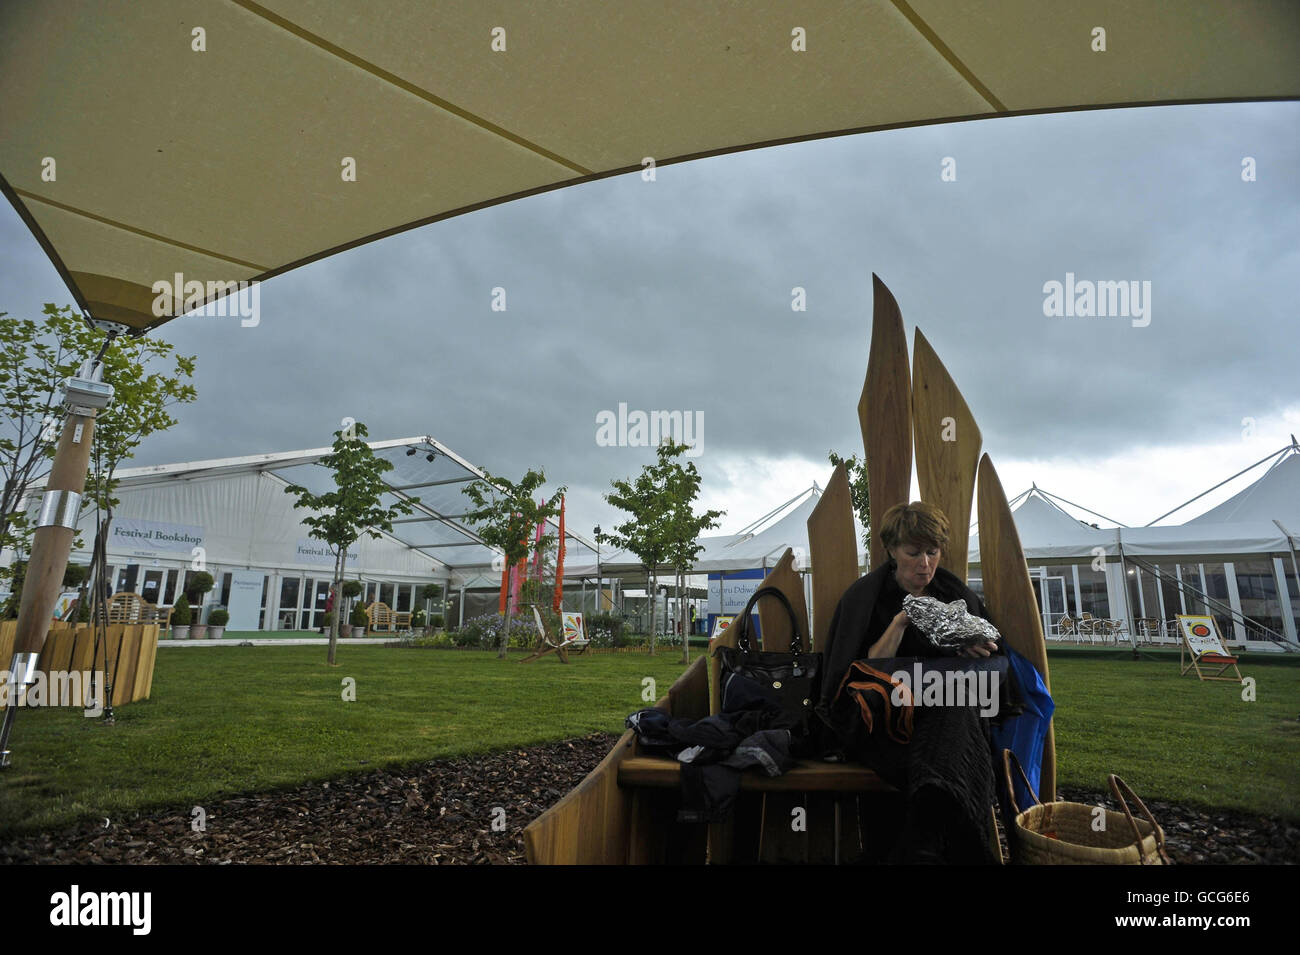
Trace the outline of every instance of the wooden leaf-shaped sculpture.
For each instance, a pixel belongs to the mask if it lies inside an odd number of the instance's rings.
[[[978,472],[978,520],[982,578],[985,604],[993,621],[1009,646],[1033,664],[1050,691],[1050,678],[1040,612],[1035,598],[1022,547],[1004,491],[989,456],[985,453],[980,462]],[[1055,768],[1054,735],[1050,725],[1041,763],[1039,794],[1043,802],[1053,801],[1055,792]]]
[[[851,494],[846,467],[842,464],[836,467],[828,484],[807,522],[812,571],[813,622],[812,626],[813,648],[815,652],[824,652],[830,624],[836,606],[845,592],[858,578],[857,540],[853,517]]]
[[[932,347],[918,327],[914,338],[912,388],[912,415],[917,475],[922,500],[940,507],[950,521],[949,542],[939,563],[964,581],[967,575],[969,526],[976,475],[982,443],[980,431],[963,397]]]
[[[872,333],[867,372],[858,410],[867,464],[873,526],[895,504],[907,502],[910,488],[912,455],[911,388],[906,341],[900,310],[892,294],[880,279],[873,274],[874,299]],[[888,557],[878,535],[873,532],[870,539],[869,567],[873,569]]]

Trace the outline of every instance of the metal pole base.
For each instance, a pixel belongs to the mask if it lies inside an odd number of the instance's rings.
[[[20,699],[27,687],[34,683],[39,654],[35,652],[16,652],[13,657],[8,675],[9,679],[8,689],[10,696],[0,731],[0,768],[8,768],[11,764],[8,744]]]

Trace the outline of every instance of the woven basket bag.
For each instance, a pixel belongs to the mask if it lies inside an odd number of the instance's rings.
[[[1044,804],[1039,800],[1014,753],[1008,749],[1003,754],[1005,781],[1015,819],[1016,836],[1013,863],[1032,865],[1172,865],[1165,851],[1163,831],[1143,802],[1121,778],[1113,774],[1108,777],[1109,786],[1123,812],[1067,801],[1056,801]],[[1036,803],[1023,811],[1016,805],[1011,772],[1013,763]],[[1126,792],[1145,818],[1135,819],[1124,796]],[[1104,813],[1104,824],[1098,829],[1095,820],[1100,818],[1099,813]]]

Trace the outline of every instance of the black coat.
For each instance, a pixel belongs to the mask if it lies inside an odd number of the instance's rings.
[[[872,617],[881,594],[895,569],[890,561],[856,581],[847,590],[837,606],[829,628],[827,643],[823,651],[823,672],[820,702],[817,711],[824,719],[828,719],[831,703],[852,661],[866,658],[868,649],[883,635],[884,627],[872,627]],[[927,591],[946,603],[959,598],[965,600],[971,613],[987,619],[989,614],[979,597],[950,572],[939,566]],[[934,647],[914,625],[909,626],[896,656],[956,655],[952,653],[946,654]]]
[[[994,801],[994,784],[987,729],[972,707],[931,707],[918,711],[912,741],[901,745],[878,734],[863,733],[856,707],[842,707],[833,717],[832,704],[852,661],[865,658],[901,606],[902,594],[893,578],[895,568],[892,560],[854,583],[843,595],[832,619],[825,648],[822,690],[817,713],[824,725],[821,750],[861,760],[903,792],[914,811],[908,811],[904,835],[898,837],[906,852],[918,851],[937,830],[946,827],[944,858],[948,861],[978,862],[992,861],[989,849],[989,807]],[[987,610],[978,596],[948,570],[938,568],[926,593],[946,602],[962,598],[971,613],[988,619]],[[937,649],[914,625],[909,625],[895,658],[910,656],[956,656],[956,652]],[[935,791],[944,793],[945,802],[935,803]],[[920,803],[918,793],[925,793],[928,802]],[[841,720],[848,708],[850,720]]]

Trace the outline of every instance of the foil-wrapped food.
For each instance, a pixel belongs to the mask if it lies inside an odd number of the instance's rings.
[[[999,631],[988,620],[971,614],[964,600],[958,599],[946,604],[936,598],[907,595],[903,601],[903,609],[911,622],[924,632],[935,646],[944,649],[962,649],[989,641],[996,641],[1000,639]]]

